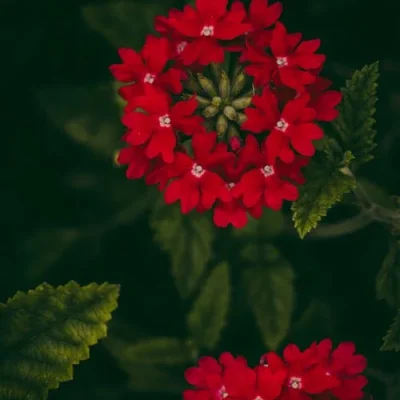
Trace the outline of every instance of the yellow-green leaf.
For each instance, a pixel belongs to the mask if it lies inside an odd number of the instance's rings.
[[[208,216],[197,214],[183,215],[177,205],[166,205],[161,202],[155,208],[150,222],[155,234],[154,239],[160,245],[162,249],[170,254],[172,266],[172,272],[179,292],[184,299],[190,296],[196,289],[208,263],[212,255],[212,247],[215,235],[215,230]]]
[[[107,323],[116,307],[119,294],[119,286],[106,283],[100,285],[93,283],[83,287],[72,281],[65,285],[55,288],[45,283],[27,293],[19,292],[5,304],[0,304],[0,399],[5,400],[46,400],[49,389],[57,389],[60,383],[71,380],[73,376],[73,365],[89,358],[89,348],[107,335]]]
[[[212,349],[216,346],[226,322],[229,309],[231,293],[231,286],[229,270],[229,266],[225,261],[214,268],[210,274],[192,308],[187,318],[187,325],[195,343],[204,348]]]
[[[294,273],[290,264],[286,260],[281,260],[280,262],[263,267],[256,266],[248,268],[243,271],[243,279],[247,294],[249,304],[252,310],[260,330],[262,339],[266,347],[271,350],[276,350],[285,338],[289,330],[294,303]]]
[[[302,239],[303,237],[317,226],[322,217],[326,216],[329,209],[341,200],[344,194],[349,192],[356,187],[356,180],[351,176],[344,174],[341,170],[345,164],[333,163],[328,162],[322,163],[315,162],[310,164],[306,171],[307,183],[300,188],[300,194],[299,198],[292,206],[293,217],[294,225]],[[345,153],[344,157],[347,165],[350,157]]]

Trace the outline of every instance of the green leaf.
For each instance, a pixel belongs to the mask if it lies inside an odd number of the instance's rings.
[[[97,5],[90,5],[82,7],[82,14],[85,21],[89,27],[103,36],[114,48],[127,47],[140,48],[143,44],[146,36],[154,31],[153,24],[154,18],[159,15],[167,14],[169,9],[175,7],[175,2],[171,0],[163,0],[163,2],[156,2],[152,4],[148,2],[140,3],[129,1],[115,1]]]
[[[215,235],[215,230],[208,216],[197,214],[183,215],[177,205],[165,205],[160,202],[155,208],[150,221],[151,226],[155,234],[154,239],[160,245],[162,249],[170,254],[172,265],[172,275],[174,276],[177,288],[182,297],[186,298],[192,294],[196,289],[205,271],[207,264],[212,256],[212,247]]]
[[[106,283],[100,285],[93,283],[82,288],[74,281],[56,288],[45,283],[26,293],[19,292],[5,304],[0,304],[0,399],[5,400],[46,400],[49,389],[57,389],[60,383],[73,379],[72,366],[89,358],[89,348],[107,335],[107,323],[111,318],[111,312],[115,310],[119,293],[119,286]]]
[[[231,293],[231,285],[229,273],[229,266],[226,262],[222,262],[213,269],[204,285],[200,294],[196,300],[187,318],[187,325],[195,343],[204,348],[210,349],[214,349],[219,339],[224,326],[225,326],[229,309]]]
[[[400,307],[400,241],[396,240],[393,240],[390,246],[389,251],[384,260],[376,278],[376,294],[378,300],[384,300],[392,307]]]
[[[383,339],[383,344],[380,350],[385,351],[400,351],[400,307],[397,312],[397,314],[389,330],[386,335]]]
[[[284,226],[284,220],[282,212],[279,211],[277,212],[270,209],[265,209],[261,218],[260,219],[256,219],[249,217],[249,222],[244,228],[240,229],[235,229],[233,232],[235,237],[249,237],[268,238],[277,236],[283,232]]]
[[[108,158],[114,158],[115,151],[121,147],[120,140],[124,132],[124,127],[119,123],[120,107],[115,100],[115,86],[111,83],[83,86],[66,86],[42,88],[37,95],[38,101],[52,123],[61,130],[66,132],[75,141]]]
[[[185,341],[175,338],[163,337],[142,340],[133,344],[121,340],[109,339],[107,344],[107,348],[120,359],[124,359],[130,363],[144,364],[149,365],[176,365],[190,363],[196,360],[198,355],[198,351],[191,341]]]
[[[379,76],[379,63],[377,62],[365,66],[360,70],[356,70],[353,74],[351,79],[347,81],[345,86],[342,90],[343,96],[343,100],[339,107],[340,114],[338,118],[333,122],[333,126],[340,136],[342,140],[344,149],[352,152],[355,158],[355,165],[357,166],[366,162],[373,158],[372,152],[376,146],[374,141],[376,133],[374,116],[376,109],[378,80]]]
[[[322,218],[327,215],[328,210],[342,199],[343,195],[349,192],[356,187],[356,182],[354,178],[348,175],[343,172],[348,165],[352,157],[350,152],[346,152],[343,157],[343,161],[339,163],[332,160],[318,163],[314,162],[309,165],[306,171],[307,183],[300,188],[300,193],[299,198],[292,206],[293,217],[294,225],[300,236],[302,238],[314,228]]]
[[[264,267],[254,267],[248,268],[243,271],[243,280],[247,293],[248,301],[260,330],[263,341],[266,347],[272,350],[276,350],[286,336],[289,330],[294,303],[294,273],[291,266],[287,261],[281,260],[281,262]]]

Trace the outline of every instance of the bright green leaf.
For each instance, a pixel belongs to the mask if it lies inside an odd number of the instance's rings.
[[[132,363],[151,365],[176,365],[190,363],[197,359],[198,353],[192,342],[180,340],[176,338],[164,337],[145,339],[133,344],[111,338],[108,340],[107,347],[119,360],[123,359],[127,362]]]
[[[394,307],[400,307],[400,241],[394,240],[393,241],[378,273],[376,279],[376,294],[378,300],[386,300],[389,306]]]
[[[376,133],[374,116],[376,109],[378,80],[379,76],[379,62],[372,63],[374,64],[367,65],[360,70],[356,70],[351,79],[346,82],[346,86],[342,90],[343,96],[343,100],[339,107],[340,115],[333,123],[334,128],[339,134],[342,140],[344,149],[352,152],[355,157],[355,165],[359,165],[368,161],[373,158],[372,152],[376,146],[374,141]]]
[[[342,199],[343,195],[351,191],[356,186],[356,182],[354,178],[342,172],[342,168],[346,167],[351,159],[351,153],[346,152],[342,163],[325,162],[311,163],[306,170],[307,179],[307,183],[300,188],[300,194],[299,198],[292,206],[293,217],[294,225],[300,236],[302,238],[314,228],[315,228],[322,218],[327,215],[328,210]]]
[[[282,212],[279,211],[277,212],[270,209],[264,209],[263,216],[259,219],[255,219],[250,217],[248,223],[245,227],[241,229],[237,229],[233,231],[236,237],[255,237],[262,238],[278,236],[283,231],[284,225],[284,220]]]
[[[38,92],[38,100],[51,122],[61,130],[66,132],[70,137],[79,143],[109,158],[113,158],[115,151],[121,147],[120,140],[124,132],[124,127],[119,123],[120,107],[115,100],[115,86],[111,83],[87,86],[65,86],[44,88]]]
[[[220,337],[222,330],[226,323],[227,316],[229,309],[231,293],[231,285],[229,271],[229,266],[225,261],[214,268],[203,287],[199,296],[196,300],[187,318],[187,325],[195,343],[204,348],[213,349],[216,345]]]
[[[44,283],[26,294],[19,292],[5,304],[0,304],[0,399],[5,400],[46,400],[49,389],[57,389],[60,383],[71,380],[73,376],[73,365],[89,358],[89,348],[107,335],[107,323],[111,318],[111,312],[115,310],[119,293],[119,286],[106,283],[99,285],[93,283],[81,288],[75,281],[56,288]]]
[[[243,277],[244,283],[247,293],[249,304],[254,314],[255,318],[260,330],[263,341],[266,347],[272,350],[277,349],[287,335],[290,325],[294,302],[294,273],[290,264],[284,260],[278,263],[264,267],[254,267],[248,268],[243,271]]]
[[[140,3],[132,1],[115,1],[97,5],[90,5],[82,7],[82,14],[84,19],[89,27],[100,34],[112,45],[116,48],[125,47],[132,47],[137,49],[143,46],[146,35],[150,34],[154,31],[153,24],[154,18],[159,15],[168,14],[168,10],[174,6],[175,2],[171,0],[163,0],[163,2],[154,2],[153,4],[146,2]]]
[[[215,230],[208,216],[198,214],[182,215],[178,206],[172,206],[159,203],[155,208],[150,223],[155,233],[155,241],[160,245],[162,249],[170,254],[172,265],[172,272],[179,292],[184,299],[190,296],[196,289],[210,259],[212,255],[212,247],[215,234]]]
[[[383,344],[381,348],[382,351],[400,351],[400,307],[397,312],[397,314],[389,330],[386,335],[383,339]]]

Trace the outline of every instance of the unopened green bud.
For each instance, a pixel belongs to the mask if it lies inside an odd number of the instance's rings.
[[[223,135],[227,130],[228,128],[228,121],[224,114],[220,114],[218,117],[216,124],[216,130],[219,136]]]
[[[229,99],[230,93],[230,80],[227,74],[223,69],[221,72],[219,84],[219,91],[221,98],[225,100]]]
[[[240,126],[243,123],[247,120],[247,116],[243,113],[238,113],[238,118],[237,120]]]
[[[212,105],[209,105],[204,109],[202,115],[203,113],[204,117],[208,119],[213,117],[218,114],[219,110],[219,108]]]
[[[252,97],[241,97],[232,101],[232,106],[237,110],[241,110],[247,107],[251,104],[252,100]]]
[[[213,63],[210,65],[212,73],[216,81],[219,83],[222,70],[222,66],[221,64]]]
[[[231,93],[233,97],[235,97],[240,94],[240,93],[243,89],[245,87],[246,81],[246,76],[242,70],[233,80],[232,84]]]
[[[198,81],[203,90],[211,97],[217,96],[217,92],[213,83],[210,79],[207,78],[203,75],[199,73],[197,76]]]
[[[196,95],[196,99],[198,102],[199,107],[202,108],[206,107],[210,105],[211,105],[211,100],[201,96]]]
[[[236,110],[231,106],[226,106],[223,111],[224,115],[230,120],[232,121],[236,121],[238,116]]]
[[[222,103],[222,101],[221,97],[217,96],[216,96],[212,98],[212,100],[211,104],[215,106],[215,107],[219,107]]]
[[[228,138],[239,137],[240,139],[240,133],[238,129],[235,125],[236,124],[229,124],[227,135],[228,135]]]
[[[215,131],[215,120],[209,119],[211,120],[207,120],[204,122],[204,126],[205,126],[207,132],[214,131]]]
[[[190,75],[188,79],[184,82],[184,85],[185,89],[193,93],[197,92],[195,93],[204,92],[199,84],[199,83],[193,75]]]

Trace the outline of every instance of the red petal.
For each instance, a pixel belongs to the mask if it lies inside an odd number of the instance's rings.
[[[240,185],[241,190],[243,194],[243,204],[247,207],[251,207],[255,206],[260,199],[262,195],[264,188],[265,183],[264,178],[262,174],[259,169],[255,169],[244,174],[241,180],[238,185]]]
[[[273,374],[271,369],[267,367],[261,366],[256,368],[257,376],[257,388],[260,395],[263,400],[273,400],[277,399],[283,389],[283,385],[286,378],[286,370],[280,370]]]
[[[224,19],[217,23],[214,34],[215,38],[222,40],[232,40],[238,37],[251,30],[252,27],[251,24],[242,23],[238,23],[227,18],[228,19]]]
[[[206,172],[206,173],[201,180],[200,186],[201,188],[201,202],[202,206],[206,209],[210,209],[214,204],[217,198],[220,197],[221,188],[225,188],[225,190],[229,193],[225,186],[224,182],[217,174],[210,172]]]
[[[289,49],[287,41],[287,32],[285,27],[282,23],[278,22],[277,22],[272,34],[271,43],[271,50],[274,56],[275,57],[286,56],[288,52]]]
[[[197,40],[199,48],[199,56],[197,62],[201,65],[205,66],[211,63],[222,63],[224,60],[224,50],[222,46],[218,43],[216,39],[212,38],[202,38]]]
[[[290,344],[286,346],[283,352],[283,356],[284,360],[288,363],[293,363],[296,361],[298,361],[301,355],[301,352],[297,345],[292,344]]]
[[[257,134],[262,132],[270,128],[271,124],[270,122],[261,110],[254,108],[245,108],[245,115],[247,116],[247,120],[241,125],[241,129],[249,131]]]
[[[297,135],[293,137],[292,136],[291,143],[292,145],[295,150],[299,153],[304,156],[313,156],[315,153],[315,148],[311,140],[306,137],[298,135]]]
[[[312,123],[300,123],[302,124],[297,125],[295,129],[296,134],[294,135],[296,136],[298,135],[302,137],[314,140],[317,140],[323,138],[324,134],[323,130],[317,125]]]
[[[198,364],[200,368],[209,373],[220,374],[222,371],[222,369],[218,362],[215,358],[208,356],[204,356],[199,359]]]
[[[196,386],[198,386],[203,382],[204,378],[204,373],[200,368],[196,367],[191,367],[186,370],[185,369],[184,376],[186,381],[190,384]]]
[[[326,55],[314,54],[306,54],[302,55],[299,55],[292,58],[291,59],[294,63],[305,69],[310,69],[319,68],[324,63],[326,59]]]
[[[282,3],[279,2],[275,3],[268,7],[268,0],[252,0],[249,9],[249,13],[252,24],[254,24],[257,29],[267,28],[274,24],[279,18],[282,12]]]
[[[213,17],[217,19],[221,18],[226,12],[227,5],[229,0],[196,0],[196,8],[201,16],[204,18],[208,18]]]
[[[157,77],[157,83],[161,86],[162,86],[168,91],[172,92],[173,94],[177,94],[181,93],[183,89],[182,86],[181,79],[182,75],[181,71],[177,69],[172,68],[167,71],[163,73]]]
[[[142,50],[142,55],[150,72],[157,75],[163,70],[168,60],[169,46],[169,41],[165,38],[159,38],[151,35],[147,35],[146,41]]]
[[[297,48],[296,47],[295,53],[299,55],[301,54],[308,53],[313,53],[317,51],[320,46],[321,42],[320,39],[313,39],[315,40],[310,40],[301,42]]]
[[[315,82],[316,78],[314,75],[305,71],[301,71],[298,69],[290,67],[286,67],[278,69],[280,78],[283,84],[287,85],[289,87],[294,89],[298,92],[305,92],[305,87],[303,86]]]
[[[281,191],[282,197],[286,200],[291,201],[295,201],[298,199],[299,195],[298,188],[292,184],[287,182],[284,182],[281,187]]]
[[[171,115],[178,118],[182,116],[189,116],[193,114],[196,109],[198,105],[198,101],[197,101],[195,96],[192,96],[189,100],[185,101],[180,101],[175,104],[172,108],[171,111]]]
[[[180,33],[185,36],[195,38],[200,37],[201,32],[202,28],[202,24],[200,20],[197,18],[187,19],[180,18],[182,19],[175,20],[171,22],[171,25]],[[185,50],[186,52],[186,47]]]
[[[149,142],[146,148],[146,153],[147,157],[151,159],[161,155],[162,160],[166,163],[172,163],[174,159],[174,151],[177,142],[175,134],[172,129],[166,128],[161,128],[153,133],[153,135]]]

